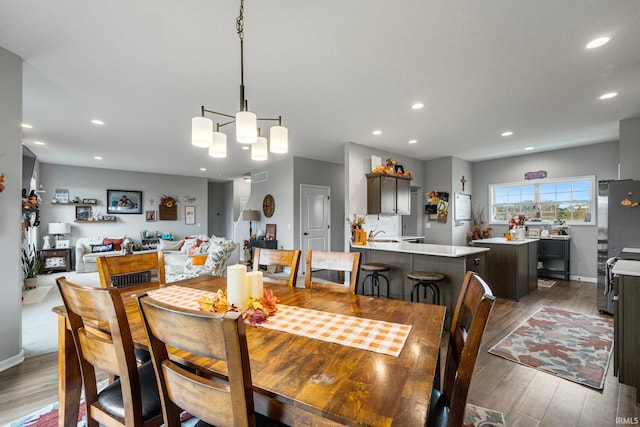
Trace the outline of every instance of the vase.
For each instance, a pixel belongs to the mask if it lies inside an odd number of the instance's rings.
[[[31,289],[35,289],[37,286],[37,278],[25,278],[24,281],[24,288],[28,290]]]

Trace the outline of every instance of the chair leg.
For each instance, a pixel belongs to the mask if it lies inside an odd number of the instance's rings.
[[[387,288],[386,298],[389,299],[389,279],[384,275],[380,275],[380,277],[384,278],[386,282],[386,290]]]

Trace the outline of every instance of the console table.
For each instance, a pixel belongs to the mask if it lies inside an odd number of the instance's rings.
[[[57,271],[63,271],[68,272],[72,270],[71,248],[54,248],[50,249],[40,249],[41,269],[41,274]]]

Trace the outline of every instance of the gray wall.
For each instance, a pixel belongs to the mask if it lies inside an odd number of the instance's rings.
[[[630,179],[640,180],[640,116],[619,121],[619,126],[620,148],[620,155],[619,159],[620,165],[620,179]]]
[[[548,172],[548,178],[557,178],[579,176],[596,175],[596,180],[609,179],[616,179],[619,155],[618,142],[614,142],[590,145],[569,149],[550,151],[481,162],[473,163],[472,167],[473,179],[473,206],[481,205],[484,209],[485,215],[489,214],[488,210],[489,202],[488,185],[494,184],[524,181],[524,172],[544,170]],[[571,245],[571,262],[570,269],[572,278],[590,281],[596,281],[597,275],[597,230],[595,225],[574,225],[571,229],[572,234]],[[506,225],[492,225],[493,229],[492,236],[501,236],[507,229]]]
[[[441,192],[449,192],[449,200],[450,204],[453,197],[452,186],[452,176],[454,157],[447,157],[424,162],[424,184],[423,193],[428,193],[434,190]],[[451,209],[449,209],[450,214],[446,223],[440,223],[436,221],[429,221],[428,217],[425,217],[425,243],[436,244],[452,245],[452,220]],[[423,206],[427,200],[422,198]]]
[[[207,180],[203,178],[92,168],[57,165],[41,163],[40,168],[40,183],[46,192],[42,194],[43,202],[41,210],[41,220],[44,227],[41,227],[39,241],[42,245],[42,236],[47,233],[46,224],[50,222],[70,222],[72,226],[71,245],[74,245],[78,237],[105,236],[117,236],[126,235],[139,242],[141,230],[166,231],[173,233],[176,238],[182,238],[187,235],[208,234]],[[75,209],[73,205],[53,205],[51,201],[57,188],[68,189],[70,197],[93,198],[98,199],[98,206],[92,206],[92,213],[97,211],[106,214],[106,189],[115,189],[142,191],[143,207],[143,214],[118,215],[115,223],[108,222],[96,223],[74,223]],[[144,210],[158,210],[160,195],[175,195],[178,199],[177,208],[178,220],[146,222]],[[196,225],[185,225],[185,205],[196,206]],[[192,203],[183,201],[185,196],[195,197],[196,201]]]
[[[330,187],[331,200],[330,227],[331,251],[345,251],[343,236],[345,223],[344,218],[345,207],[344,206],[344,169],[343,165],[297,157],[294,157],[294,173],[293,178],[294,186],[293,190],[295,215],[293,225],[294,230],[295,248],[302,248],[301,231],[301,220],[300,216],[301,208],[301,184],[313,185]]]
[[[22,58],[0,47],[0,174],[4,174],[4,191],[0,193],[0,242],[0,270],[2,274],[0,289],[0,372],[22,362],[23,356],[21,334],[21,265],[20,256],[21,238],[20,225],[21,221],[22,139],[20,124],[22,120]]]

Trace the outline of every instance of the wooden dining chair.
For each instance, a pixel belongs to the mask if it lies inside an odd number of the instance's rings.
[[[169,305],[153,299],[147,293],[137,297],[150,347],[163,405],[163,416],[166,427],[180,427],[180,412],[185,410],[202,421],[196,425],[201,426],[202,422],[220,427],[267,425],[279,425],[279,423],[254,413],[253,390],[245,330],[242,314],[238,312],[217,313],[189,310]],[[167,348],[168,344],[173,348],[197,355],[203,364],[214,361],[225,361],[227,368],[227,380],[207,376],[205,368],[190,371],[169,358]]]
[[[279,250],[259,248],[255,248],[253,267],[253,271],[259,271],[261,266],[267,266],[271,265],[291,268],[290,269],[288,280],[265,276],[264,278],[264,282],[279,283],[286,284],[291,287],[296,287],[301,252],[297,249],[293,250]]]
[[[305,280],[305,288],[310,288],[319,287],[337,291],[345,291],[351,294],[355,294],[358,281],[360,266],[360,253],[356,252],[330,252],[311,250],[306,250],[306,257]],[[324,280],[320,281],[312,279],[313,270],[325,270],[336,271],[340,273],[344,273],[344,284],[330,283]]]
[[[472,271],[468,271],[465,276],[454,313],[451,326],[447,350],[444,376],[442,387],[432,391],[427,427],[460,427],[463,422],[468,391],[480,346],[486,325],[495,300],[491,290],[481,277]]]
[[[81,371],[87,409],[87,427],[98,427],[99,423],[105,426],[158,426],[163,423],[161,401],[151,360],[138,368],[134,354],[134,345],[124,305],[119,290],[113,287],[103,288],[76,285],[61,277],[56,280],[66,309],[68,322],[74,341]],[[118,378],[101,391],[97,391],[96,370],[105,371],[114,377]]]
[[[96,258],[101,287],[107,287],[112,286],[120,288],[153,284],[159,284],[162,286],[166,284],[164,256],[163,250],[155,252],[145,252],[127,255],[103,257]],[[152,276],[157,270],[157,277]]]

